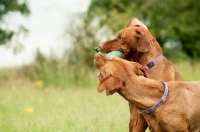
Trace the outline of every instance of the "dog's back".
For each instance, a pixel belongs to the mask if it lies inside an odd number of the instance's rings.
[[[193,82],[175,81],[169,81],[171,82],[167,82],[167,84],[169,88],[169,93],[167,97],[166,102],[160,107],[156,113],[156,118],[162,120],[162,122],[166,123],[166,128],[163,129],[168,130],[173,130],[181,131],[181,129],[185,130],[186,129],[190,132],[199,132],[200,128],[200,81]]]

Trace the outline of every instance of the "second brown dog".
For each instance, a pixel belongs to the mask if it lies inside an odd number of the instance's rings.
[[[165,83],[147,78],[148,76],[142,65],[135,62],[131,62],[123,59],[117,58],[109,59],[107,56],[100,53],[95,54],[94,64],[100,72],[102,76],[102,79],[98,87],[98,91],[101,92],[105,90],[107,95],[111,95],[117,92],[136,107],[144,117],[148,124],[151,132],[195,132],[200,131],[200,94],[200,81],[198,82],[171,81]]]

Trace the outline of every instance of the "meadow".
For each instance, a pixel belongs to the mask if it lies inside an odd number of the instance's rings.
[[[87,81],[87,75],[83,81],[91,82],[90,87],[83,86],[79,85],[62,85],[59,87],[51,86],[47,86],[43,80],[32,81],[28,79],[24,78],[13,78],[9,79],[8,76],[3,75],[10,73],[7,71],[6,73],[1,70],[0,93],[0,131],[3,132],[128,132],[129,114],[129,110],[127,101],[117,94],[110,96],[106,96],[105,92],[100,94],[97,92],[96,88],[98,84],[97,75],[96,71],[90,74]],[[184,61],[179,61],[175,63],[178,70],[183,77],[187,81],[200,80],[200,63],[196,62]],[[7,81],[6,85],[2,80]],[[68,83],[67,79],[65,83]],[[83,84],[84,82],[79,83]]]
[[[104,94],[97,94],[96,88],[90,89],[79,88],[75,89],[64,89],[64,90],[52,88],[30,87],[13,87],[9,88],[0,88],[0,131],[3,132],[103,132],[112,131],[119,132],[128,131],[127,122],[128,124],[128,106],[127,102],[118,95],[108,97]]]

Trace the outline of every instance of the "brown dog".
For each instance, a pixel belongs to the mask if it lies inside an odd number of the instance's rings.
[[[156,40],[151,34],[138,20],[132,19],[132,21],[126,26],[129,28],[126,28],[120,31],[115,39],[99,44],[99,47],[102,52],[108,52],[116,50],[122,51],[124,53],[122,57],[124,59],[131,61],[137,62],[144,66],[145,67],[150,78],[157,80],[167,81],[174,80],[183,80],[179,73],[177,71],[174,65],[164,57],[162,55],[162,50],[159,44]],[[132,132],[143,132],[147,129],[147,125],[145,121],[141,115],[137,112],[135,107],[130,103],[129,102],[130,112],[130,116],[129,131]],[[136,27],[132,27],[135,23]]]
[[[131,62],[120,58],[116,58],[110,59],[107,56],[100,53],[95,54],[94,64],[100,72],[102,76],[102,79],[98,87],[99,92],[106,90],[107,95],[111,95],[116,92],[117,92],[127,100],[133,104],[142,114],[150,127],[150,131],[155,132],[195,132],[200,131],[200,103],[200,82],[193,82],[189,83],[182,81],[171,81],[164,83],[163,82],[147,78],[147,74],[143,67],[139,64],[135,62]]]

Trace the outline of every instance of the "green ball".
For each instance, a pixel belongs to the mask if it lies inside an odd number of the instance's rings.
[[[116,57],[121,58],[123,54],[123,52],[119,51],[112,51],[108,53],[107,52],[107,56],[112,59],[112,58]]]

